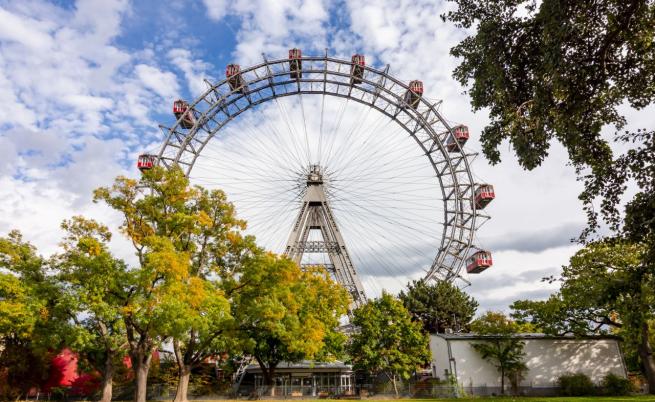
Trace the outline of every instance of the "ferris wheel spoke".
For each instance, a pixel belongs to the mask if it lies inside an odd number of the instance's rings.
[[[311,163],[308,155],[305,155],[303,159],[302,155],[303,153],[302,150],[302,145],[298,146],[296,143],[296,138],[299,137],[297,132],[293,126],[291,122],[290,117],[285,108],[282,101],[280,101],[275,97],[275,102],[279,109],[280,109],[282,118],[286,125],[291,138],[294,148],[302,161],[307,163],[308,166]]]
[[[280,206],[281,202],[276,203],[271,201],[271,198],[279,198],[275,195],[282,195],[282,193],[269,193],[267,195],[255,198],[248,198],[248,208],[255,208],[266,205],[271,204]],[[296,200],[300,198],[302,194],[302,191],[297,191],[296,189],[295,195],[285,204],[283,206]],[[241,204],[246,204],[245,200],[241,199]]]
[[[312,163],[313,160],[310,148],[309,140],[309,136],[307,130],[307,124],[305,114],[305,110],[304,105],[303,98],[302,94],[299,94],[299,98],[302,118],[304,133],[305,142],[307,155],[309,163],[308,165]]]
[[[364,217],[357,217],[350,223],[365,228],[366,233],[370,234],[375,234],[374,238],[382,238],[386,240],[385,244],[381,246],[383,250],[397,250],[397,254],[402,254],[403,258],[407,260],[415,259],[420,256],[425,256],[425,250],[419,249],[414,245],[419,244],[428,243],[425,237],[414,234],[410,232],[403,232],[402,235],[403,242],[397,235],[392,238],[389,235],[389,228],[381,225]],[[346,212],[342,213],[352,216],[355,214]],[[428,240],[432,239],[436,242],[437,238],[433,236],[432,238],[428,238]],[[415,252],[411,255],[407,250]],[[412,240],[411,242],[406,240]]]
[[[342,106],[339,112],[336,122],[333,126],[330,136],[329,136],[332,140],[326,154],[325,163],[326,166],[329,166],[329,161],[331,157],[333,148],[335,144],[335,139],[340,128],[342,123],[345,112],[350,103],[348,98],[345,102],[342,102],[341,106]]]
[[[356,186],[346,187],[338,186],[334,185],[334,190],[330,190],[329,195],[353,196],[372,203],[380,201],[385,203],[392,202],[403,203],[408,208],[412,205],[412,201],[416,201],[416,206],[420,203],[436,203],[441,202],[440,198],[429,194],[426,194],[414,196],[396,187],[385,188],[369,190],[355,187]]]
[[[363,211],[362,215],[368,215],[368,219],[374,218],[379,220],[382,216],[385,222],[389,224],[389,228],[394,228],[395,225],[399,225],[400,220],[415,223],[418,225],[426,223],[419,220],[413,219],[406,216],[401,216],[395,215],[391,216],[388,212],[384,214],[373,212],[364,207],[358,206]],[[419,226],[413,227],[404,224],[399,227],[396,231],[402,230],[407,231],[412,231],[423,236],[435,237],[441,234],[433,231],[429,231],[427,227],[422,229]],[[334,210],[345,212],[347,208],[339,207]],[[347,205],[352,209],[353,205]],[[435,222],[435,226],[437,226],[438,222]]]
[[[361,127],[367,119],[372,108],[368,108],[364,115],[361,119],[355,118],[351,119],[353,120],[350,130],[348,130],[343,141],[341,143],[339,147],[335,152],[333,157],[329,157],[326,160],[326,165],[329,166],[335,163],[332,158],[336,159],[338,160],[345,152],[344,146],[346,146],[350,143],[352,145],[350,141],[352,137],[355,132],[357,127]]]
[[[284,136],[280,133],[278,129],[269,122],[268,119],[265,119],[266,128],[271,131],[274,135],[276,140],[279,141],[276,143],[280,145],[284,144]],[[292,152],[290,147],[280,146],[283,150],[289,149],[289,154],[293,156],[295,163],[298,167],[303,168],[304,166],[304,162],[302,156],[298,153]]]
[[[260,183],[269,180],[276,180],[278,177],[265,174],[268,173],[264,167],[259,167],[253,166],[252,168],[247,170],[239,169],[233,169],[235,173],[239,175],[238,177],[231,176],[231,180],[241,179],[254,180],[258,178]],[[208,177],[207,173],[217,172],[216,176],[214,176],[214,182],[217,184],[221,184],[221,179],[226,177],[220,173],[226,171],[232,167],[229,164],[215,163],[208,165],[203,165],[197,169],[203,177]],[[203,179],[207,184],[212,179]],[[191,178],[196,177],[193,174]]]
[[[383,119],[383,116],[378,115],[377,119],[374,123],[369,125],[369,130],[362,133],[365,135],[361,135],[356,138],[363,139],[359,145],[359,148],[362,148],[367,143],[370,138],[381,131],[387,127],[391,127],[391,120],[387,119]],[[338,166],[343,165],[343,159],[347,160],[345,156],[347,154],[344,152],[340,153],[336,153],[335,161],[334,163]],[[364,153],[358,152],[350,152],[354,157],[358,156]],[[358,149],[354,145],[347,149]],[[362,126],[366,119],[365,118],[361,120]]]
[[[408,213],[412,213],[412,211],[433,211],[435,220],[440,210],[435,208],[435,203],[411,203],[407,201],[388,198],[381,199],[376,202],[372,202],[370,197],[365,197],[349,196],[348,198],[355,202],[364,203],[370,205],[376,209],[385,210],[404,211],[408,211]],[[336,206],[345,199],[334,198],[334,196],[330,195],[330,200],[334,202]],[[439,223],[444,224],[441,220]]]
[[[406,224],[396,219],[391,219],[390,214],[383,214],[373,210],[372,209],[349,200],[343,199],[338,199],[338,201],[342,201],[347,205],[360,209],[371,215],[375,216],[376,218],[381,219],[393,225],[397,225],[400,227],[411,230],[415,230],[419,233],[423,234],[426,236],[431,236],[434,234],[426,231],[421,231]],[[407,219],[408,221],[421,222],[414,219]],[[394,217],[398,215],[393,214]]]
[[[364,266],[372,264],[370,263],[375,263],[387,273],[389,277],[396,277],[393,269],[389,262],[382,258],[384,251],[379,251],[384,249],[384,245],[379,242],[379,240],[371,240],[373,241],[362,243],[358,243],[353,249],[364,250],[368,252],[366,253],[359,252],[354,254],[361,256],[359,257],[365,261],[362,261]],[[370,233],[367,233],[361,226],[357,226],[357,222],[344,222],[344,224],[350,224],[348,226],[356,238],[370,238]]]
[[[269,219],[263,220],[259,226],[260,233],[267,234],[273,231],[277,233],[280,232],[281,223],[286,221],[289,225],[289,231],[293,222],[294,208],[291,208],[295,202],[296,204],[298,200],[291,200],[291,201],[283,205],[274,212],[277,212],[273,215],[269,215]],[[284,234],[288,234],[288,232],[283,230]],[[256,218],[255,222],[259,222]],[[286,237],[285,235],[280,237]]]
[[[392,161],[397,162],[400,156],[397,151],[399,143],[397,140],[396,143],[387,141],[386,143],[377,143],[366,153],[362,152],[358,153],[340,165],[340,170],[347,174],[354,168],[361,172],[373,167],[375,164],[386,160],[387,163]],[[406,160],[418,160],[419,156],[412,156]]]
[[[251,152],[245,153],[232,150],[229,152],[224,152],[222,153],[214,151],[209,154],[202,154],[204,158],[211,160],[213,164],[224,168],[220,172],[224,174],[232,173],[232,171],[247,175],[261,175],[261,169],[258,171],[257,167],[262,167],[265,172],[271,172],[271,164],[266,163],[256,155]],[[280,166],[279,169],[284,172],[284,176],[291,177],[297,177],[297,173],[293,171],[291,167]],[[249,160],[248,167],[239,168],[240,164],[238,161]],[[221,155],[221,158],[212,156],[211,153]],[[246,158],[249,154],[252,158]]]
[[[368,268],[372,265],[375,265],[379,268],[372,271],[377,273],[381,268],[391,280],[392,279],[402,286],[404,283],[398,277],[398,273],[394,266],[397,266],[397,259],[393,258],[390,254],[385,251],[387,244],[379,242],[379,238],[368,242],[357,242],[355,249],[358,251],[354,254],[361,256],[360,260],[363,266]],[[351,222],[343,222],[348,224],[345,226],[350,228],[356,238],[367,239],[374,238],[378,236],[371,236],[371,233],[364,223],[363,226],[361,221],[355,221]]]
[[[266,160],[268,160],[273,165],[283,169],[288,168],[289,164],[289,156],[285,153],[277,153],[273,152],[272,144],[265,144],[263,138],[269,139],[268,138],[262,129],[256,129],[256,133],[252,138],[253,142],[257,145],[257,149],[262,155],[266,156]],[[260,155],[257,154],[252,155],[256,158]],[[299,161],[296,165],[300,166]]]
[[[226,144],[226,146],[230,146],[230,152],[242,158],[246,154],[256,161],[260,162],[267,161],[269,165],[274,165],[282,169],[289,169],[289,157],[285,152],[275,153],[270,145],[264,144],[261,138],[266,138],[265,133],[262,132],[253,134],[255,130],[245,130],[248,136],[240,137],[231,144]]]
[[[412,164],[408,163],[403,163],[401,168],[394,164],[409,161],[411,162],[417,160],[414,158],[402,158],[396,161],[391,161],[385,162],[377,166],[375,165],[368,165],[356,173],[351,174],[351,180],[355,181],[360,178],[377,177],[385,177],[386,174],[396,174],[404,172],[415,172],[420,166],[416,161]],[[347,177],[347,173],[337,171],[334,175],[337,180],[341,180],[342,178]]]
[[[420,162],[424,156],[414,154],[407,156],[398,155],[398,144],[381,144],[386,146],[381,150],[375,148],[369,149],[367,153],[361,152],[345,164],[339,166],[340,172],[347,176],[353,176],[352,171],[355,166],[360,177],[374,170],[379,173],[377,169],[380,165],[387,165],[390,163],[396,163],[397,167],[410,168],[414,169],[419,168],[425,168],[424,163],[419,165],[414,166],[406,164],[400,164],[397,162],[413,161]]]

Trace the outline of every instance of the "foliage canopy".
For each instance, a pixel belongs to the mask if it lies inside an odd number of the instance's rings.
[[[508,378],[512,384],[512,388],[516,390],[523,373],[528,369],[523,360],[525,355],[524,348],[526,342],[515,336],[522,327],[501,313],[489,311],[479,318],[474,321],[471,325],[472,331],[478,334],[486,336],[486,339],[478,343],[472,345],[475,350],[479,352],[480,356],[494,365],[498,371],[501,377],[501,393],[504,394],[505,390],[505,379]]]
[[[448,329],[456,331],[465,331],[469,329],[469,325],[475,314],[478,304],[476,300],[449,282],[443,281],[427,283],[423,281],[414,281],[408,285],[407,291],[401,291],[399,297],[414,319],[421,322],[425,331],[429,333],[443,333]]]
[[[353,313],[352,324],[359,329],[352,336],[349,350],[354,368],[367,370],[375,374],[385,374],[392,382],[397,395],[397,381],[401,379],[408,379],[417,369],[430,362],[429,337],[423,332],[421,323],[412,321],[411,316],[400,300],[384,292],[381,297],[369,301],[358,308]]]
[[[556,139],[565,146],[575,166],[591,166],[598,175],[605,175],[611,156],[611,149],[600,133],[602,127],[609,124],[621,128],[626,123],[618,108],[624,101],[637,108],[641,108],[651,103],[655,97],[655,3],[650,0],[606,0],[593,2],[565,0],[524,1],[492,0],[452,0],[458,7],[442,17],[464,28],[475,28],[475,32],[452,49],[450,53],[463,60],[453,74],[462,85],[472,84],[470,93],[474,109],[489,108],[491,122],[484,130],[481,138],[485,155],[492,162],[500,162],[499,144],[508,138],[522,166],[530,170],[540,164],[547,155],[551,140]]]

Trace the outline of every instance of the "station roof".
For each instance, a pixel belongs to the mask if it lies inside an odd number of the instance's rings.
[[[344,362],[336,360],[331,362],[321,362],[306,360],[294,363],[282,362],[276,367],[276,371],[278,372],[286,370],[328,370],[351,371],[353,366],[344,363]],[[258,364],[249,364],[246,369],[248,371],[257,371],[261,369]]]
[[[518,333],[513,335],[514,338],[527,339],[552,339],[567,340],[590,339],[619,339],[618,337],[609,334],[599,335],[576,336],[571,334],[561,335],[552,335],[541,333]],[[439,333],[437,334],[431,334],[431,335],[440,337],[447,340],[473,340],[494,339],[499,337],[496,335],[485,335],[473,333]]]

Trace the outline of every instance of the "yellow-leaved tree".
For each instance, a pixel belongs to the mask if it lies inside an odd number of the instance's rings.
[[[140,266],[128,271],[131,276],[127,299],[122,308],[122,313],[131,360],[136,374],[136,402],[145,402],[147,378],[153,352],[166,340],[172,341],[180,376],[175,401],[186,401],[189,379],[193,368],[225,345],[228,331],[232,326],[232,318],[221,278],[229,277],[242,263],[253,256],[254,240],[241,234],[246,224],[237,218],[233,207],[220,190],[211,191],[191,185],[181,170],[156,168],[144,173],[140,181],[119,177],[111,187],[96,189],[95,201],[103,201],[123,215],[121,230],[132,241]]]
[[[243,350],[254,357],[262,370],[264,382],[272,396],[275,392],[274,381],[276,368],[282,362],[295,362],[305,359],[313,359],[330,360],[339,355],[345,340],[345,335],[337,331],[340,317],[346,314],[350,301],[347,291],[331,279],[328,273],[320,268],[303,270],[295,263],[287,258],[268,253],[260,252],[256,257],[243,266],[236,285],[240,290],[234,293],[232,309],[236,324],[237,333]]]

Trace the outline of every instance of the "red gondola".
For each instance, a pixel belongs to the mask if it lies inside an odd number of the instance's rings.
[[[188,129],[193,127],[195,123],[195,117],[187,102],[183,100],[176,100],[173,105],[173,112],[176,118],[176,119],[180,120],[180,125],[184,128]]]
[[[467,263],[467,272],[470,274],[475,274],[480,273],[493,265],[492,257],[490,252],[481,250],[478,251],[468,258]]]
[[[243,92],[245,87],[245,83],[241,72],[239,64],[229,64],[226,68],[226,72],[225,72],[228,83],[232,91]]]
[[[302,78],[302,60],[301,62],[302,55],[301,50],[297,48],[289,49],[289,63],[290,77],[293,79],[298,79]]]
[[[152,169],[155,165],[156,157],[155,155],[146,154],[142,154],[138,156],[137,164],[137,168],[142,172]]]
[[[449,152],[457,152],[459,148],[463,147],[467,141],[469,137],[469,130],[467,126],[463,125],[459,125],[454,127],[451,134],[448,138],[446,146]]]
[[[414,80],[409,82],[409,90],[405,94],[404,100],[406,104],[415,109],[417,108],[423,93],[423,82],[418,80]]]
[[[365,64],[365,59],[364,55],[354,54],[351,59],[352,64],[351,71],[351,84],[361,84],[362,82]]]
[[[495,197],[494,187],[489,184],[482,184],[477,187],[475,194],[475,203],[477,209],[482,209],[492,201]]]

